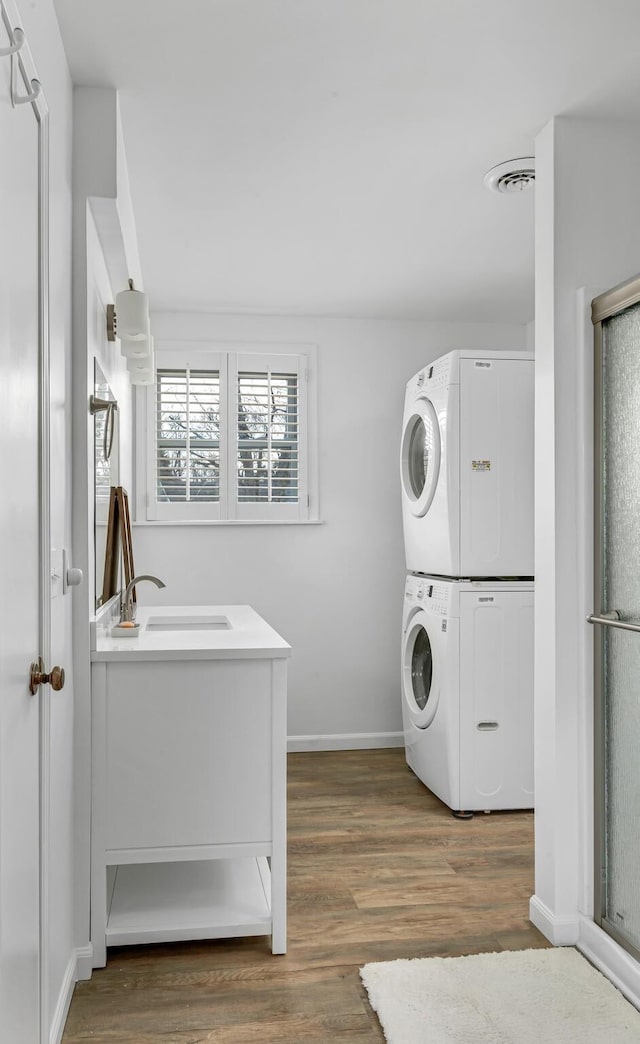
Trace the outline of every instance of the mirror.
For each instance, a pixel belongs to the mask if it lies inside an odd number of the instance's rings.
[[[119,485],[119,414],[116,401],[108,382],[97,361],[94,361],[94,393],[90,404],[94,422],[94,538],[95,556],[94,561],[95,609],[103,604],[103,584],[107,533],[111,487]]]

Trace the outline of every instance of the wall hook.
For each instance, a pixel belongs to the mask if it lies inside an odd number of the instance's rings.
[[[41,83],[36,79],[30,80],[31,89],[23,96],[18,96],[17,77],[18,64],[19,60],[15,52],[11,56],[11,98],[12,106],[16,107],[17,105],[31,103],[38,97],[41,92]]]
[[[41,92],[41,85],[39,81],[35,79],[31,79],[31,91],[23,96],[17,96],[17,94],[12,95],[12,102],[15,108],[16,105],[30,103],[37,99]]]
[[[12,82],[11,95],[12,106],[15,107],[18,105],[30,103],[34,101],[38,97],[41,92],[41,85],[39,81],[35,79],[31,79],[31,90],[23,96],[19,96],[17,93],[17,88],[14,81]],[[15,59],[15,55],[11,59],[13,63]]]
[[[25,39],[25,35],[22,29],[16,27],[11,35],[10,33],[11,45],[7,48],[0,48],[0,57],[3,57],[15,54],[21,49]]]

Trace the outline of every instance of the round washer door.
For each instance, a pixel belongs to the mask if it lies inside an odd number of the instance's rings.
[[[434,652],[429,632],[435,630],[434,619],[423,610],[415,614],[411,619],[404,635],[402,669],[403,697],[413,722],[418,728],[427,728],[433,720],[437,709],[439,689],[438,682],[438,666],[434,658]]]
[[[440,431],[436,411],[431,401],[427,398],[419,398],[405,426],[402,442],[401,455],[401,470],[403,491],[410,509],[414,515],[420,517],[425,515],[431,505],[436,489],[440,467],[441,455],[441,444]]]

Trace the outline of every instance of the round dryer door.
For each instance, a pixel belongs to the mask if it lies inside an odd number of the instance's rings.
[[[440,431],[436,411],[430,400],[426,398],[419,398],[405,426],[401,452],[401,467],[403,490],[410,509],[415,516],[424,516],[431,505],[436,489],[440,467],[441,449]]]
[[[438,689],[437,666],[434,661],[434,653],[428,627],[433,624],[426,612],[420,611],[411,618],[404,639],[402,674],[403,698],[415,725],[420,728],[427,728],[436,714]]]

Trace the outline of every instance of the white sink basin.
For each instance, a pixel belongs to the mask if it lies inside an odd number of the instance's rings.
[[[146,632],[177,632],[223,630],[231,629],[231,624],[227,616],[178,616],[174,617],[162,616],[151,617],[147,621]]]

